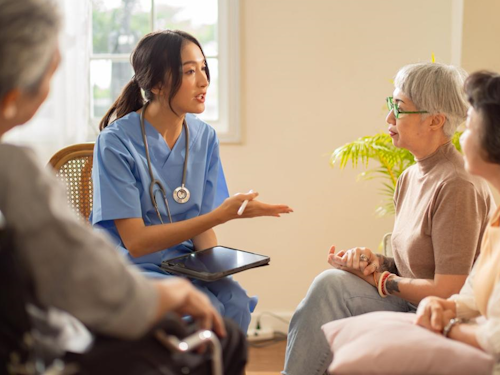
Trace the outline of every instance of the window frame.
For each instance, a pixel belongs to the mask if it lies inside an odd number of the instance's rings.
[[[218,76],[219,80],[218,97],[218,120],[207,122],[216,129],[218,137],[221,143],[241,143],[240,116],[240,53],[239,48],[240,32],[239,27],[240,13],[239,0],[218,0],[218,18],[217,23],[218,55],[205,57],[218,59]],[[130,62],[130,54],[94,54],[92,43],[92,27],[90,27],[89,60],[88,85],[89,101],[89,125],[93,131],[89,132],[95,136],[99,126],[100,119],[91,117],[94,102],[93,91],[90,78],[90,66],[92,61],[107,60],[114,62]],[[155,30],[155,0],[151,0],[150,30]],[[92,18],[92,8],[90,12]],[[227,129],[222,131],[217,129]]]

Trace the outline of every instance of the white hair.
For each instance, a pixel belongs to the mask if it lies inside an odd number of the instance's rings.
[[[405,66],[398,71],[395,80],[395,87],[403,92],[403,94],[412,100],[418,110],[424,110],[432,114],[440,113],[446,116],[446,120],[443,129],[445,135],[451,138],[460,124],[466,120],[468,106],[466,97],[463,88],[467,74],[463,69],[448,65],[437,63],[418,63]]]
[[[51,0],[0,0],[0,100],[13,89],[17,89],[36,91],[39,86],[41,79],[46,71],[55,52],[60,24],[60,17],[55,2]]]

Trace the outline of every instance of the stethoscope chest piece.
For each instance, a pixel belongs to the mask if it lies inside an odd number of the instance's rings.
[[[190,197],[190,191],[183,185],[174,190],[173,193],[173,199],[178,203],[182,204],[188,202],[188,201]]]

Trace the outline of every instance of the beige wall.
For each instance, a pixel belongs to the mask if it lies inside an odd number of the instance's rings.
[[[500,50],[499,46],[500,42],[500,23],[498,18],[500,14],[500,1],[496,0],[465,0],[464,5],[464,19],[463,32],[462,55],[462,66],[470,73],[477,70],[484,69],[488,69],[500,72]]]
[[[463,68],[470,73],[479,70],[485,69],[500,72],[500,48],[498,47],[500,35],[500,23],[497,18],[500,14],[500,1],[496,0],[464,0],[464,7],[463,26],[462,49],[462,56],[461,63]],[[492,188],[497,203],[500,203],[500,193]]]
[[[241,116],[244,138],[242,145],[222,145],[222,155],[226,174],[231,192],[258,190],[263,201],[289,204],[296,212],[278,219],[270,218],[234,221],[218,228],[220,243],[272,256],[271,266],[242,273],[236,277],[250,293],[259,295],[260,301],[257,311],[292,312],[305,294],[313,278],[327,267],[326,255],[331,243],[343,248],[358,246],[377,247],[384,233],[391,230],[393,218],[379,219],[372,214],[380,199],[378,182],[356,182],[356,174],[362,171],[330,169],[328,154],[337,147],[358,137],[386,130],[384,99],[392,93],[391,79],[402,65],[420,61],[430,61],[432,51],[440,62],[450,63],[452,52],[452,0],[384,1],[360,0],[354,1],[320,0],[241,0]]]

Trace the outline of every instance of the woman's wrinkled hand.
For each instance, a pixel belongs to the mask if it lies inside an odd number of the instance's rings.
[[[375,281],[373,277],[373,271],[366,274],[361,270],[353,267],[349,267],[346,263],[342,258],[346,252],[342,250],[335,254],[335,246],[331,246],[328,255],[327,260],[329,264],[333,267],[337,269],[343,270],[357,276],[373,286],[376,286]],[[361,265],[366,271],[366,265]],[[360,261],[366,263],[366,261]]]
[[[347,270],[359,271],[364,277],[372,274],[378,270],[380,266],[379,258],[370,249],[362,247],[358,247],[347,250],[341,250],[335,255],[335,246],[331,246],[328,256],[328,263],[336,268]]]
[[[280,217],[281,214],[287,214],[293,212],[293,209],[287,205],[279,204],[268,204],[255,199],[259,195],[256,191],[251,193],[240,193],[228,198],[217,208],[222,214],[224,222],[230,220],[238,218],[250,218],[266,216],[276,217]],[[242,215],[238,215],[238,211],[245,200],[249,200]]]
[[[415,324],[419,325],[427,329],[436,333],[441,333],[445,326],[451,319],[456,317],[456,307],[455,302],[437,297],[426,297],[419,304],[416,314]]]

